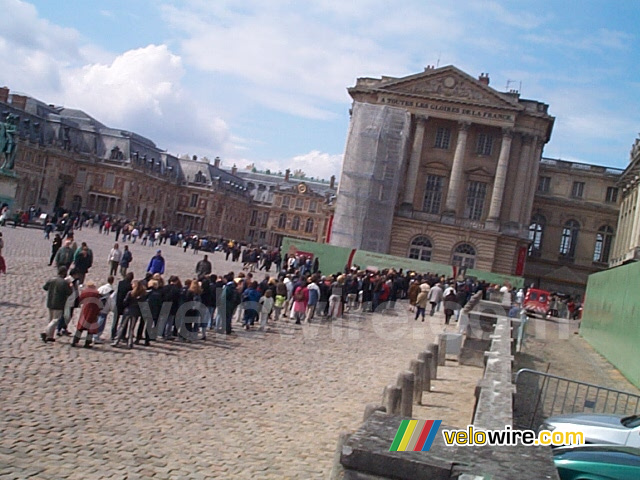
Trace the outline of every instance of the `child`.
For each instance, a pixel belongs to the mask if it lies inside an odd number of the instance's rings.
[[[277,320],[280,318],[286,299],[286,296],[282,295],[276,295],[274,304],[273,308],[274,312],[274,319]]]
[[[265,294],[260,298],[259,303],[262,304],[260,315],[260,325],[259,330],[263,331],[266,327],[268,318],[274,306],[274,301],[271,290],[266,290]]]

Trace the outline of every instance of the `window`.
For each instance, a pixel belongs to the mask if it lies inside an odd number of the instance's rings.
[[[286,196],[285,195],[282,199],[282,208],[288,209],[290,204],[290,197]]]
[[[435,175],[428,175],[423,205],[423,211],[434,214],[440,213],[441,206],[444,177]]]
[[[584,193],[584,189],[585,183],[583,182],[573,182],[571,196],[575,198],[582,198]]]
[[[283,213],[282,213],[279,218],[278,223],[278,228],[283,229],[287,228],[286,227],[287,221],[287,215]]]
[[[575,252],[580,226],[578,222],[574,220],[568,220],[563,227],[559,252],[561,256],[571,259],[575,258]]]
[[[611,203],[615,203],[617,202],[618,194],[618,188],[614,187],[607,187],[606,196],[605,201]]]
[[[261,227],[263,228],[267,227],[267,225],[269,214],[268,212],[263,212],[262,216]]]
[[[529,239],[530,243],[528,252],[529,256],[534,257],[540,257],[541,253],[542,239],[546,220],[544,216],[537,214],[532,218],[529,228]]]
[[[466,206],[465,211],[465,217],[472,220],[480,220],[482,216],[487,184],[483,182],[471,181],[468,185]]]
[[[303,209],[304,199],[300,198],[297,198],[295,204],[295,210],[301,210]]]
[[[197,207],[198,201],[198,195],[196,194],[192,194],[190,200],[190,207],[193,208]]]
[[[255,226],[257,223],[258,214],[257,210],[253,210],[251,216],[250,222],[250,226]]]
[[[317,201],[310,201],[309,210],[309,212],[313,213],[316,212],[317,206]]]
[[[490,156],[492,152],[493,136],[486,134],[482,133],[478,135],[477,143],[477,147],[476,151],[477,155]]]
[[[444,149],[448,149],[450,145],[451,131],[449,128],[443,127],[438,127],[436,133],[436,137],[435,141],[434,148]]]
[[[454,251],[452,257],[452,265],[460,267],[474,268],[475,264],[476,254],[475,248],[471,245],[466,243],[464,243],[457,246]]]
[[[80,185],[84,185],[86,183],[87,177],[87,171],[84,169],[79,169],[77,172],[76,179],[76,183]]]
[[[432,252],[432,244],[429,238],[425,236],[418,236],[412,240],[410,245],[408,257],[414,259],[418,259],[424,261],[430,261]]]
[[[608,263],[612,245],[613,245],[614,231],[612,227],[608,226],[603,226],[599,228],[596,237],[596,241],[594,251],[593,262]]]
[[[292,221],[291,228],[292,230],[297,231],[299,230],[300,226],[300,217],[298,216],[294,216]]]
[[[306,222],[305,229],[305,233],[313,233],[314,223],[313,219],[312,218],[308,218]]]
[[[543,193],[548,193],[550,189],[550,185],[551,177],[541,176],[538,183],[537,191]]]
[[[104,186],[107,189],[111,190],[114,188],[115,180],[115,174],[113,173],[107,173],[105,177]]]

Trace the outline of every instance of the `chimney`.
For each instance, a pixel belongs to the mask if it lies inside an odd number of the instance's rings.
[[[193,161],[197,161],[198,160],[198,156],[197,155],[193,155],[192,158]]]
[[[285,175],[284,180],[285,182],[289,182],[290,170],[291,169],[286,169],[285,171]]]
[[[1,87],[0,90],[0,102],[7,103],[8,103],[9,89],[8,87]]]
[[[335,189],[335,182],[336,178],[335,175],[332,175],[330,178],[330,189]]]
[[[480,83],[484,85],[489,86],[490,81],[488,73],[481,73],[478,79]]]
[[[11,102],[14,107],[21,110],[25,110],[27,101],[27,97],[22,95],[13,94],[12,96],[11,94]]]
[[[234,164],[231,170],[231,173],[234,175],[238,174],[237,173],[237,166]]]
[[[214,160],[214,165],[216,168],[220,168],[221,160],[219,156],[216,156]]]

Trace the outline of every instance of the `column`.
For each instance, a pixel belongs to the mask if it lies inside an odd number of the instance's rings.
[[[416,187],[424,140],[426,122],[427,118],[420,116],[417,117],[417,121],[413,144],[406,179],[403,200],[402,204],[411,205],[413,208]]]
[[[447,198],[444,211],[455,214],[462,185],[463,178],[464,158],[468,133],[470,122],[460,122],[459,127],[456,146],[447,195]]]
[[[530,220],[532,210],[535,193],[537,186],[539,167],[542,154],[542,150],[545,143],[543,139],[536,137],[534,155],[530,162],[531,168],[530,166],[528,177],[529,181],[524,184],[526,187],[524,196],[525,200],[523,206],[522,217]]]
[[[527,174],[531,160],[531,149],[533,141],[533,137],[530,135],[522,135],[522,149],[518,166],[515,184],[518,188],[523,185],[528,181]],[[515,191],[512,200],[509,217],[509,221],[514,223],[521,224],[522,220],[520,216],[522,205],[523,196],[517,191]],[[529,219],[525,219],[525,223],[529,221]]]
[[[488,217],[488,221],[498,222],[500,215],[506,179],[513,133],[511,129],[503,129],[502,139],[498,162],[496,170],[493,189]]]

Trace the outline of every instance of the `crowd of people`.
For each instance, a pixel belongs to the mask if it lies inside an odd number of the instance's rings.
[[[286,319],[299,325],[321,319],[335,319],[354,312],[369,313],[393,308],[397,301],[407,298],[416,319],[425,317],[428,305],[431,316],[444,304],[445,324],[449,322],[474,293],[482,291],[484,296],[491,286],[468,279],[457,281],[442,276],[390,269],[379,272],[365,271],[355,266],[333,275],[322,275],[319,261],[304,256],[285,255],[274,276],[269,272],[274,261],[269,253],[256,248],[246,248],[242,254],[244,270],[237,273],[215,274],[207,254],[196,263],[193,278],[182,280],[176,275],[165,276],[166,266],[161,250],[157,250],[146,265],[144,277],[136,278],[129,268],[133,258],[126,244],[122,250],[116,242],[108,255],[109,272],[107,280],[102,286],[85,279],[93,263],[93,252],[84,241],[78,246],[73,238],[55,234],[50,264],[55,263],[58,274],[45,284],[50,321],[41,335],[43,342],[54,342],[57,335],[71,335],[67,326],[73,322],[74,310],[79,312],[71,345],[78,345],[85,331],[84,347],[106,341],[102,338],[111,317],[110,338],[112,345],[117,346],[124,341],[128,347],[142,343],[146,346],[156,339],[189,341],[206,340],[208,330],[233,334],[234,319],[246,330],[257,328],[264,331],[274,322]],[[266,271],[265,275],[255,271],[259,263]]]

